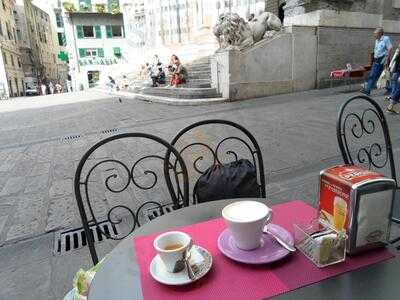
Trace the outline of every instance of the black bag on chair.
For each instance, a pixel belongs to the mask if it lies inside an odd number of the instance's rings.
[[[240,160],[226,164],[220,165],[214,165],[207,169],[199,178],[194,186],[193,195],[197,202],[198,203],[231,198],[260,197],[260,188],[257,179],[257,174],[255,166],[248,159],[240,159]]]

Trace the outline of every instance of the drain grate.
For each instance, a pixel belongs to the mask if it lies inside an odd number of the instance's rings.
[[[119,128],[113,128],[111,129],[107,129],[100,132],[103,134],[111,134],[117,132],[119,132]]]
[[[86,234],[83,228],[79,228],[57,233],[55,238],[54,249],[54,254],[60,256],[64,254],[83,247],[87,246],[87,241]],[[116,226],[108,221],[104,221],[99,223],[99,227],[108,235],[114,237],[118,236],[119,232]],[[100,230],[95,225],[91,225],[90,229],[94,239],[94,242],[97,243],[108,239],[108,237],[102,234]]]
[[[67,142],[76,140],[82,137],[82,135],[78,134],[76,135],[71,135],[62,137],[61,140],[63,142]]]

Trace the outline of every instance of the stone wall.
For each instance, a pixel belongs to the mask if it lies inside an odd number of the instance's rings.
[[[310,12],[323,9],[328,10],[345,11],[358,12],[362,12],[372,14],[382,14],[382,7],[383,3],[390,2],[393,0],[343,0],[339,1],[331,0],[286,0],[287,4],[285,8],[285,16],[291,16]]]
[[[370,54],[373,50],[374,40],[372,36],[373,29],[349,28],[327,27],[318,27],[317,30],[318,43],[317,48],[317,88],[329,87],[330,83],[329,78],[330,71],[337,69],[344,69],[349,62],[354,67],[360,66],[368,64]],[[389,33],[385,33],[392,38],[394,46],[398,45],[400,41],[400,34]]]
[[[251,48],[244,51],[230,50],[217,52],[212,59],[211,64],[213,86],[221,93],[223,97],[232,100],[246,99],[267,96],[276,94],[307,90],[315,88],[316,78],[316,58],[317,40],[314,28],[304,28],[298,27],[293,28],[271,40],[262,40]]]

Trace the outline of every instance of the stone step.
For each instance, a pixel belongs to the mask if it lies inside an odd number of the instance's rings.
[[[147,88],[143,88],[139,91],[135,91],[145,95],[161,96],[161,97],[190,99],[209,98],[220,98],[222,94],[218,94],[215,88],[196,88],[180,87],[176,88],[168,87],[151,87]]]
[[[211,77],[211,72],[188,72],[188,78],[191,79],[209,79],[210,81]]]
[[[209,64],[204,64],[200,65],[186,65],[186,67],[189,71],[191,69],[195,70],[198,70],[211,69],[211,65]]]
[[[194,98],[190,99],[180,98],[181,99],[166,97],[149,95],[141,94],[135,94],[135,99],[136,99],[148,102],[161,103],[171,105],[178,105],[193,106],[206,105],[223,103],[228,101],[228,99],[222,98],[223,97],[211,98],[200,98],[196,99]]]

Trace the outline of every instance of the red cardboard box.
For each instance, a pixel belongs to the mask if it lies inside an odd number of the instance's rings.
[[[389,236],[392,207],[396,185],[394,180],[390,179],[379,173],[362,168],[358,166],[340,165],[321,171],[320,176],[319,211],[320,218],[337,230],[344,230],[348,236],[347,252],[351,254],[364,249],[369,249],[386,244]]]

